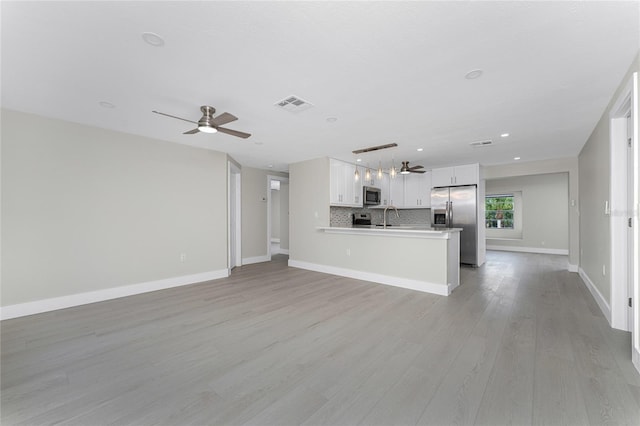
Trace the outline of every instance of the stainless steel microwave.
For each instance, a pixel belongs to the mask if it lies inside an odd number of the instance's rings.
[[[380,188],[373,187],[367,186],[363,186],[363,205],[377,205],[381,204],[381,192]]]

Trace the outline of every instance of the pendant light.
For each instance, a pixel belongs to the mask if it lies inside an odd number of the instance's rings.
[[[356,166],[355,175],[354,173],[354,178],[356,182],[359,181],[360,177],[359,171],[358,170],[358,166]]]
[[[365,174],[365,181],[370,181],[371,179],[371,172],[368,166],[367,166]]]
[[[379,166],[377,170],[377,177],[380,181],[383,177],[383,170],[381,165],[381,161],[379,161]]]
[[[390,177],[395,179],[397,175],[397,171],[395,167],[394,161],[392,158],[392,166],[390,170]]]

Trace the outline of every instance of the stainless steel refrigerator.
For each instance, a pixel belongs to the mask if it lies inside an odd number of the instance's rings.
[[[462,228],[460,239],[460,263],[478,266],[478,220],[477,189],[476,185],[469,185],[467,186],[445,187],[433,188],[431,192],[431,211],[432,227],[436,228],[440,227],[445,228]]]

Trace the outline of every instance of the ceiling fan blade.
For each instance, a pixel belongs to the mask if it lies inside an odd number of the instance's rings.
[[[408,170],[411,172],[409,173],[426,173],[426,171],[416,170],[410,170],[412,169]]]
[[[194,129],[183,133],[184,134],[195,134],[199,132],[199,129],[197,128]]]
[[[224,133],[242,138],[247,138],[251,136],[251,134],[238,131],[220,127],[218,127],[217,130],[222,133]]]
[[[417,165],[415,166],[409,167],[409,170],[420,169],[421,169],[425,167],[421,165]]]
[[[182,118],[168,114],[157,111],[153,110],[155,111],[151,111],[154,113],[172,118],[173,118],[196,124],[198,123],[195,121],[190,120]]]
[[[226,112],[225,112],[214,118],[213,119],[212,121],[215,126],[219,126],[222,125],[238,120],[238,118]]]

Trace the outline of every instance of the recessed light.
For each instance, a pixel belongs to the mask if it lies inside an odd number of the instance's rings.
[[[509,133],[502,133],[500,136],[503,138],[509,137]]]
[[[361,162],[363,160],[359,158],[355,160],[358,162]]]
[[[99,104],[101,107],[106,108],[112,109],[115,108],[115,105],[109,102],[105,101],[100,101]]]
[[[514,157],[514,160],[519,160],[522,158],[520,157]]]
[[[337,121],[338,119],[335,117],[329,117],[325,120],[328,122],[332,123]]]
[[[165,43],[163,38],[157,34],[150,32],[143,32],[142,35],[143,40],[150,45],[156,47],[160,47],[164,46]]]
[[[255,141],[257,142],[254,142],[255,145],[263,145],[263,142]]]
[[[465,79],[476,79],[480,77],[483,73],[483,70],[479,69],[475,69],[471,71],[470,71],[466,74],[465,75]]]
[[[271,163],[269,166],[268,164],[268,168],[273,168],[274,167]]]
[[[418,148],[417,150],[418,152],[422,152],[423,150],[423,148]]]

